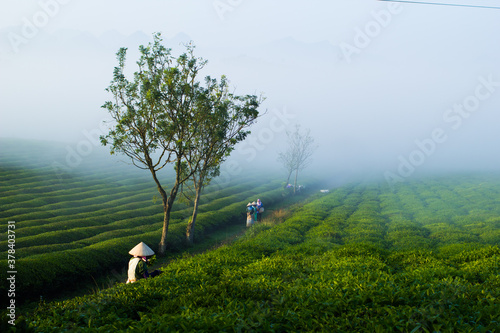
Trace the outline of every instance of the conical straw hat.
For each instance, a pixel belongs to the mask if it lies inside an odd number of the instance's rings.
[[[134,248],[129,251],[129,255],[130,254],[134,256],[150,256],[155,254],[155,252],[143,242],[138,243]]]

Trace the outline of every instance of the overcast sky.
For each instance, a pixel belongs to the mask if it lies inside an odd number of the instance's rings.
[[[180,42],[192,40],[197,47],[197,55],[209,60],[206,71],[213,76],[227,75],[238,94],[264,94],[266,114],[260,119],[248,141],[238,146],[240,157],[249,161],[259,156],[273,156],[282,147],[286,129],[297,123],[310,130],[319,146],[315,159],[317,165],[332,165],[361,170],[375,167],[384,174],[403,178],[424,167],[444,165],[448,167],[467,165],[499,169],[500,115],[500,9],[405,4],[370,0],[328,1],[199,0],[115,1],[49,0],[29,1],[5,0],[0,15],[0,137],[43,139],[77,143],[90,138],[100,130],[101,121],[107,118],[106,110],[99,108],[110,97],[104,90],[110,82],[118,48],[124,46],[129,47],[129,68],[134,71],[138,45],[148,43],[153,32],[162,32],[166,46],[181,51]],[[498,0],[481,0],[480,5],[495,6]],[[469,4],[475,1],[456,0],[457,4]]]

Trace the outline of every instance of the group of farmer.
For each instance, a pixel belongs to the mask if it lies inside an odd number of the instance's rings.
[[[147,268],[151,265],[151,259],[155,253],[150,247],[143,242],[141,242],[128,252],[133,256],[129,261],[128,270],[128,278],[126,283],[133,283],[144,278],[154,277],[160,274],[162,272],[158,270],[149,273]],[[258,200],[247,204],[247,220],[246,224],[248,228],[251,226],[257,221],[261,221],[262,215],[264,209],[261,199],[256,199]]]
[[[252,226],[255,222],[260,221],[261,221],[262,215],[263,211],[264,213],[264,209],[261,199],[256,199],[258,200],[247,204],[247,215],[246,226],[248,227]]]

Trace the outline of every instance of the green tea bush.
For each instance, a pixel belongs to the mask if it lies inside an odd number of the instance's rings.
[[[316,226],[307,231],[306,235],[306,239],[326,240],[334,243],[341,244],[343,243],[342,239],[344,235],[342,228],[338,224],[334,223],[330,223],[326,222],[320,224]]]
[[[437,241],[423,236],[412,235],[410,236],[404,236],[392,239],[388,239],[388,242],[391,244],[390,247],[395,250],[419,249],[431,249],[435,247]]]

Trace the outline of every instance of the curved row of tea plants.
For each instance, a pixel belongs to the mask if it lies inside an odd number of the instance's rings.
[[[89,238],[105,232],[120,230],[128,230],[132,227],[144,225],[150,225],[162,221],[162,214],[158,204],[154,204],[150,196],[142,194],[127,196],[125,192],[123,199],[105,201],[107,196],[102,196],[102,204],[96,205],[89,205],[89,212],[85,209],[79,213],[58,216],[41,220],[31,220],[33,226],[20,222],[16,224],[18,236],[16,243],[16,247],[23,250],[19,251],[21,257],[29,256],[34,247],[42,245],[73,243],[79,241],[84,241]],[[213,206],[217,209],[247,196],[249,184],[234,186],[220,191],[220,198],[209,204],[203,201],[199,211],[204,211],[208,205]],[[179,204],[175,208],[172,214],[173,221],[183,219],[191,214],[192,208]],[[257,190],[264,191],[272,186],[265,186]],[[5,241],[0,243],[1,248],[6,248]],[[59,210],[52,210],[53,215],[59,214]],[[19,221],[19,217],[14,217],[15,221]],[[214,194],[206,196],[210,199]]]
[[[252,227],[243,238],[231,245],[197,256],[172,261],[160,276],[130,285],[119,285],[96,294],[60,302],[41,304],[37,310],[26,317],[25,325],[44,332],[68,330],[151,332],[198,331],[252,331],[275,332],[306,331],[377,332],[495,332],[500,324],[500,239],[447,237],[437,233],[435,223],[451,233],[469,227],[459,221],[475,221],[492,230],[499,230],[496,222],[487,222],[491,217],[485,207],[493,208],[497,198],[489,195],[500,189],[498,178],[484,177],[455,177],[447,179],[429,179],[401,184],[393,191],[380,184],[345,186],[300,207],[294,208],[284,222],[275,225],[269,220]],[[465,198],[470,195],[479,200],[476,205]],[[474,187],[487,181],[483,196],[481,188]],[[440,213],[439,207],[445,207],[444,213]],[[433,217],[428,222],[424,216]]]
[[[52,165],[54,156],[65,156],[54,154],[45,156],[41,151],[47,151],[47,146],[42,145],[40,151],[12,149],[8,147],[0,152],[0,203],[2,207],[0,217],[16,222],[16,268],[19,273],[17,280],[19,299],[39,297],[59,288],[78,285],[81,281],[125,265],[128,259],[128,250],[139,241],[144,241],[154,248],[160,238],[163,216],[160,202],[157,198],[156,188],[149,174],[115,164],[103,164],[91,157],[83,163],[84,167],[71,170],[63,170],[62,176],[56,174]],[[254,175],[243,173],[230,179],[216,180],[205,189],[201,200],[195,238],[201,241],[205,234],[231,223],[245,223],[244,214],[246,203],[260,197],[267,206],[282,199],[279,181],[273,180],[272,175],[266,175],[256,184]],[[187,203],[177,202],[171,215],[170,233],[168,239],[170,250],[177,250],[184,247],[184,236],[187,220],[192,215],[192,208]],[[0,241],[1,265],[6,265],[8,242],[5,237]],[[0,292],[4,293],[6,286],[6,269],[1,272]],[[38,163],[33,163],[32,152]]]
[[[157,242],[161,233],[162,219],[161,213],[147,217],[147,221],[142,217],[124,219],[107,225],[83,227],[68,230],[68,234],[62,230],[18,239],[21,245],[26,238],[27,246],[31,243],[32,247],[21,248],[17,252],[26,254],[17,260],[16,264],[18,275],[16,282],[19,287],[19,297],[46,295],[53,291],[63,287],[74,287],[84,278],[88,278],[92,275],[100,275],[112,269],[124,266],[128,259],[128,250],[142,240],[154,247]],[[246,202],[255,200],[256,195],[260,197],[265,203],[270,205],[282,199],[282,191],[279,187],[279,183],[270,181],[266,184],[252,188],[248,187],[245,191],[236,193],[221,200],[215,200],[213,207],[210,203],[204,204],[217,209],[202,206],[198,217],[195,238],[202,239],[204,234],[225,225],[239,223],[245,224],[244,211]],[[186,208],[184,216],[180,215],[175,219],[171,221],[168,240],[170,249],[180,249],[184,247],[185,231],[187,223],[186,218],[192,212]],[[5,277],[5,272],[1,274],[3,282]],[[2,282],[2,291],[7,285]]]
[[[403,209],[391,211],[390,218],[410,220],[421,228],[425,228],[430,243],[427,245],[437,244],[441,245],[459,243],[468,243],[475,242],[500,245],[500,187],[497,178],[483,176],[458,177],[433,179],[425,182],[421,181],[412,183],[407,186],[396,188],[396,196]]]

